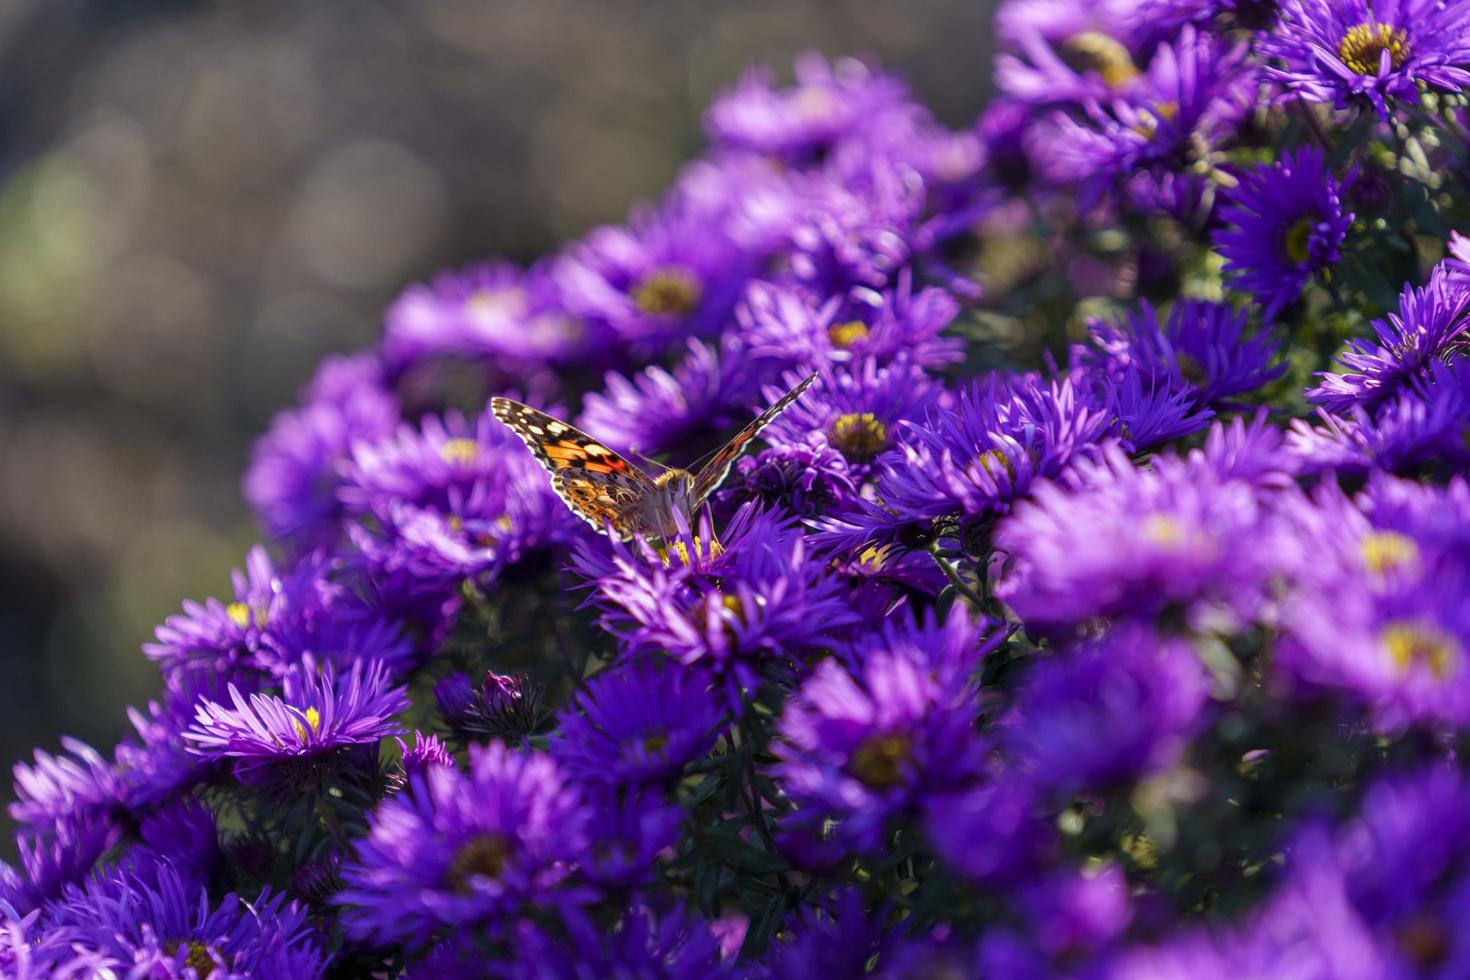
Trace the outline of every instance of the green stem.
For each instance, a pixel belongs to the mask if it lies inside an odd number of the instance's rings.
[[[939,544],[937,540],[927,549],[930,555],[952,584],[978,611],[985,611],[987,603],[984,597],[972,586],[963,580],[957,569],[939,553]]]

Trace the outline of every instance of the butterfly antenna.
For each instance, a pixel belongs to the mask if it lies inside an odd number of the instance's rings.
[[[640,452],[634,447],[628,447],[628,454],[647,464],[651,464],[654,467],[659,470],[666,468],[666,464],[645,455]]]

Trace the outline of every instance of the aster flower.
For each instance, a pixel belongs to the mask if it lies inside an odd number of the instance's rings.
[[[138,824],[139,843],[129,850],[122,862],[138,880],[153,886],[159,885],[159,875],[167,869],[177,874],[182,881],[194,887],[202,887],[209,883],[221,860],[220,832],[210,809],[193,797],[185,796],[160,809],[145,813]]]
[[[37,832],[22,831],[14,837],[19,863],[17,867],[0,860],[0,913],[11,918],[18,918],[57,898],[67,885],[80,881],[91,871],[102,856],[119,843],[122,837],[121,829],[115,820],[84,812],[74,817],[54,824]]]
[[[1172,610],[1192,616],[1214,607],[1249,616],[1259,599],[1259,590],[1272,565],[1261,548],[1241,548],[1241,541],[1262,540],[1268,529],[1267,516],[1251,484],[1213,472],[1205,459],[1156,458],[1149,469],[1136,468],[1117,448],[1107,448],[1097,461],[1079,468],[1071,490],[1055,484],[1039,487],[997,531],[996,544],[1014,563],[996,586],[996,592],[1032,628],[1048,629],[1081,623],[1098,616],[1153,618]]]
[[[686,813],[678,803],[666,801],[658,790],[619,789],[609,784],[589,786],[583,795],[588,805],[600,817],[589,826],[588,841],[579,861],[581,877],[597,887],[618,891],[646,888],[657,882],[660,869],[657,856],[675,846]]]
[[[320,976],[324,965],[303,909],[268,890],[249,903],[232,893],[213,906],[206,890],[191,885],[165,865],[151,885],[123,871],[92,880],[84,889],[71,889],[52,914],[54,923],[72,930],[76,951],[100,954],[129,967],[139,975],[177,977],[214,975],[310,978]]]
[[[954,407],[932,409],[923,424],[911,424],[904,429],[900,450],[903,460],[885,468],[877,483],[877,496],[888,507],[909,518],[972,517],[1007,511],[1011,503],[1029,493],[1035,481],[1058,476],[1077,454],[1096,442],[1102,432],[1107,418],[1070,379],[1046,384],[1033,376],[1014,378],[992,377],[988,383],[978,383],[963,391]]]
[[[1322,384],[1306,392],[1306,398],[1338,413],[1355,404],[1370,409],[1412,381],[1425,379],[1435,361],[1452,357],[1468,323],[1466,312],[1470,304],[1470,291],[1455,283],[1444,267],[1437,267],[1424,287],[1405,286],[1400,296],[1398,312],[1371,323],[1378,343],[1354,339],[1337,359],[1347,372],[1339,374],[1321,374]]]
[[[1129,924],[1133,914],[1126,877],[1118,865],[1109,863],[1079,871],[1056,872],[1025,890],[1023,900],[1032,933],[1041,949],[1053,957],[1065,955],[1096,955],[1117,940]]]
[[[824,302],[799,286],[770,283],[752,283],[735,312],[743,340],[754,356],[773,359],[786,368],[808,371],[825,364],[870,356],[882,364],[900,355],[924,367],[940,367],[961,358],[959,339],[939,336],[959,313],[959,304],[947,291],[933,287],[913,291],[911,274],[901,272],[895,289],[883,292],[857,287],[845,298],[833,295]]]
[[[356,663],[339,675],[328,665],[318,672],[308,658],[301,669],[285,676],[282,694],[243,694],[232,684],[229,688],[230,706],[204,699],[197,705],[195,723],[184,734],[201,757],[235,759],[236,774],[248,780],[284,763],[304,761],[353,746],[375,746],[380,739],[402,731],[392,717],[409,706],[404,690],[391,686],[390,674],[380,662]]]
[[[1083,121],[1058,112],[1049,119],[1045,136],[1033,145],[1050,147],[1043,165],[1053,177],[1068,181],[1087,181],[1104,185],[1145,171],[1156,174],[1208,173],[1214,150],[1253,101],[1253,75],[1245,63],[1245,45],[1226,48],[1212,36],[1186,25],[1172,43],[1161,43],[1155,51],[1146,72],[1125,92],[1104,102],[1088,102]]]
[[[867,910],[861,894],[855,890],[844,890],[828,898],[825,907],[815,904],[798,911],[783,928],[770,954],[769,976],[783,980],[796,980],[826,973],[836,976],[858,976],[867,972],[867,965],[876,955],[881,961],[890,939],[884,933],[881,914]]]
[[[1340,257],[1339,251],[1355,216],[1344,210],[1342,198],[1354,182],[1352,173],[1341,182],[1327,169],[1323,152],[1315,147],[1304,147],[1268,164],[1258,165],[1242,176],[1238,187],[1231,191],[1219,219],[1227,227],[1215,236],[1216,245],[1226,262],[1224,271],[1235,276],[1236,286],[1255,295],[1258,302],[1265,304],[1264,318],[1269,322],[1298,297],[1313,276],[1329,269]]]
[[[1132,373],[1165,380],[1170,389],[1189,394],[1198,405],[1220,406],[1229,399],[1259,388],[1283,374],[1286,365],[1271,363],[1280,347],[1277,339],[1266,332],[1250,338],[1247,333],[1248,314],[1223,304],[1194,300],[1176,301],[1166,320],[1147,302],[1115,321],[1096,320],[1089,324],[1090,338],[1098,353],[1084,348],[1073,348],[1073,366],[1121,374]]]
[[[431,283],[411,286],[388,307],[380,348],[384,362],[397,375],[426,359],[446,355],[472,358],[486,362],[524,387],[527,373],[551,363],[565,363],[578,356],[590,353],[605,339],[590,335],[585,326],[561,311],[559,298],[543,267],[524,272],[505,262],[488,262],[437,275]]]
[[[452,767],[456,764],[454,758],[449,749],[436,735],[414,731],[412,744],[405,743],[402,738],[395,738],[400,754],[400,762],[406,777],[411,778],[423,774],[428,768],[437,766]]]
[[[1041,788],[1063,792],[1094,791],[1128,783],[1170,766],[1206,720],[1203,711],[1209,695],[1210,675],[1187,641],[1160,637],[1147,627],[1124,624],[1103,638],[1045,658],[1028,672],[1011,708],[1000,723],[1015,766]]]
[[[797,811],[788,819],[798,831],[804,827],[820,833],[833,849],[873,850],[880,846],[883,831],[891,818],[909,812],[930,793],[950,788],[974,772],[979,748],[971,727],[976,710],[974,688],[950,670],[937,671],[929,650],[893,649],[878,644],[852,669],[832,658],[818,663],[780,719],[776,774]],[[976,643],[968,651],[971,667],[985,651]]]
[[[773,444],[812,442],[815,436],[843,454],[855,480],[874,472],[874,461],[896,442],[899,422],[922,418],[940,395],[940,387],[917,365],[899,361],[884,367],[869,357],[841,369],[821,368],[818,383],[774,421],[767,430],[767,440]]]
[[[505,567],[536,552],[566,541],[576,534],[576,524],[550,486],[544,472],[513,434],[487,411],[471,420],[457,413],[423,417],[418,427],[401,426],[392,438],[356,445],[339,493],[350,513],[362,519],[348,529],[360,561],[396,602],[411,606],[419,598],[442,600],[463,578],[474,578],[486,584]]]
[[[551,751],[565,770],[585,780],[621,784],[658,783],[679,777],[685,765],[709,753],[718,734],[721,712],[718,701],[706,690],[698,676],[667,667],[659,671],[634,669],[601,674],[594,678],[559,717],[558,734],[551,743]]]
[[[74,738],[62,737],[62,743],[67,755],[55,756],[38,749],[34,752],[35,766],[18,763],[14,766],[14,788],[17,801],[8,806],[11,819],[36,831],[48,829],[54,822],[68,817],[89,814],[104,815],[121,805],[119,781],[113,767],[89,745]]]
[[[548,755],[511,751],[499,742],[470,747],[469,773],[437,766],[412,779],[407,790],[383,802],[372,817],[368,836],[358,843],[356,857],[342,869],[346,888],[337,896],[349,934],[364,941],[420,947],[449,929],[486,928],[497,930],[509,925],[523,906],[579,901],[587,896],[575,888],[560,888],[569,873],[566,865],[583,847],[590,813]]]
[[[826,574],[824,564],[812,557],[801,531],[788,520],[746,505],[733,517],[723,532],[722,544],[715,543],[706,512],[697,531],[682,532],[657,551],[645,542],[612,543],[610,551],[580,545],[574,556],[574,569],[595,588],[601,624],[616,636],[621,647],[634,656],[663,651],[680,664],[710,671],[724,686],[729,706],[739,708],[742,690],[755,686],[762,671],[786,669],[787,662],[812,646],[825,645],[856,618],[841,600],[841,585]]]
[[[1464,420],[1470,412],[1470,365],[1458,360],[1450,365],[1430,364],[1427,379],[1416,379],[1371,413],[1358,405],[1349,406],[1341,416],[1318,410],[1316,426],[1303,419],[1292,420],[1288,440],[1292,453],[1300,459],[1304,471],[1361,474],[1374,470],[1410,475],[1422,472],[1462,472],[1470,467],[1470,451],[1463,439]]]
[[[385,391],[377,361],[366,354],[348,358],[327,358],[303,395],[301,408],[279,413],[266,434],[256,443],[243,483],[243,492],[268,534],[307,550],[316,545],[334,541],[338,535],[335,524],[341,509],[336,497],[337,467],[356,440],[377,438],[390,433],[399,420],[399,403]]]
[[[560,255],[550,266],[550,274],[568,312],[584,320],[595,333],[606,332],[620,354],[625,351],[635,357],[657,354],[689,338],[713,335],[723,326],[740,291],[751,272],[751,260],[733,241],[712,232],[706,223],[676,198],[660,210],[636,210],[627,226],[608,226],[595,229]]]
[[[1340,109],[1359,99],[1368,101],[1386,120],[1391,99],[1417,102],[1420,84],[1456,92],[1470,83],[1470,74],[1463,67],[1470,59],[1470,14],[1461,5],[1433,0],[1281,0],[1279,27],[1260,41],[1261,52],[1277,61],[1267,76],[1289,91],[1313,102],[1329,102]]]
[[[687,452],[712,433],[724,432],[747,421],[756,392],[754,379],[744,358],[729,344],[719,351],[698,341],[690,340],[686,355],[671,372],[657,366],[648,367],[631,380],[612,372],[605,377],[605,391],[588,393],[578,425],[613,446],[646,455],[674,449]]]
[[[817,51],[800,54],[795,63],[796,85],[786,89],[777,88],[775,74],[763,67],[750,68],[736,86],[716,96],[705,116],[704,126],[714,145],[725,148],[750,150],[802,163],[858,129],[876,124],[875,119],[906,104],[907,91],[899,80],[857,59],[845,58],[831,63]]]
[[[1377,729],[1391,732],[1418,721],[1460,723],[1470,716],[1470,617],[1459,598],[1470,585],[1470,568],[1434,534],[1424,532],[1443,525],[1421,520],[1417,528],[1399,512],[1399,526],[1378,527],[1335,487],[1327,486],[1310,499],[1298,498],[1286,510],[1292,532],[1279,547],[1295,586],[1281,613],[1284,635],[1274,662],[1285,678],[1296,681],[1301,693],[1339,692],[1370,710]],[[1435,498],[1421,498],[1423,507],[1435,508]]]
[[[361,657],[399,666],[412,654],[412,646],[403,638],[397,625],[380,617],[343,586],[333,580],[334,566],[320,554],[308,556],[293,567],[278,570],[265,549],[257,546],[247,554],[245,570],[231,572],[234,600],[228,603],[212,598],[202,603],[185,600],[182,615],[170,616],[155,632],[156,642],[144,644],[143,653],[159,663],[166,677],[183,686],[191,683],[185,675],[211,671],[246,686],[293,669],[306,651],[343,665]]]
[[[611,930],[599,930],[590,919],[573,910],[566,915],[567,937],[553,936],[540,929],[528,929],[516,937],[515,954],[507,975],[522,980],[583,980],[590,977],[628,977],[708,980],[729,975],[732,971],[721,965],[720,948],[705,922],[676,908],[661,915],[640,902],[629,907]]]
[[[922,826],[937,855],[951,868],[965,878],[989,885],[1010,886],[1034,876],[1053,846],[1054,834],[1047,822],[1036,790],[1028,781],[1001,776],[933,795],[926,798]]]
[[[1017,102],[1036,107],[1101,100],[1137,85],[1140,74],[1120,10],[1134,5],[1132,0],[1111,0],[1102,4],[1006,3],[997,14],[997,30],[1009,47],[994,58],[996,87]],[[1014,16],[1024,10],[1032,16]],[[1033,16],[1044,11],[1044,19]]]
[[[736,461],[732,474],[719,496],[722,502],[742,503],[759,500],[769,506],[778,506],[798,515],[811,516],[819,510],[851,503],[856,499],[857,490],[846,457],[828,444],[824,434],[813,434],[804,442],[770,446],[753,455],[747,454]]]

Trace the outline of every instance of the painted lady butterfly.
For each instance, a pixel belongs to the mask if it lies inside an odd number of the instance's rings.
[[[695,512],[722,483],[734,461],[765,427],[807,390],[817,376],[813,373],[733,437],[697,472],[663,467],[651,478],[623,457],[579,429],[519,402],[497,396],[490,402],[494,415],[524,441],[539,462],[551,473],[553,489],[574,513],[599,530],[609,527],[623,541],[637,534],[667,537],[676,534],[675,508],[692,523]]]

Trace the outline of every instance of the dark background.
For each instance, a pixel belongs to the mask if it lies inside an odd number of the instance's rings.
[[[222,594],[256,533],[237,490],[251,441],[295,394],[323,354],[371,344],[384,306],[404,285],[441,267],[495,254],[527,261],[661,191],[702,144],[698,120],[709,98],[752,62],[768,62],[788,77],[795,52],[871,53],[902,73],[941,120],[957,127],[973,120],[989,91],[989,0],[762,0],[722,3],[681,0],[356,0],[198,3],[131,0],[0,0],[0,753],[6,766],[70,732],[107,751],[126,726],[124,708],[153,694],[158,676],[138,647],[183,598]]]

